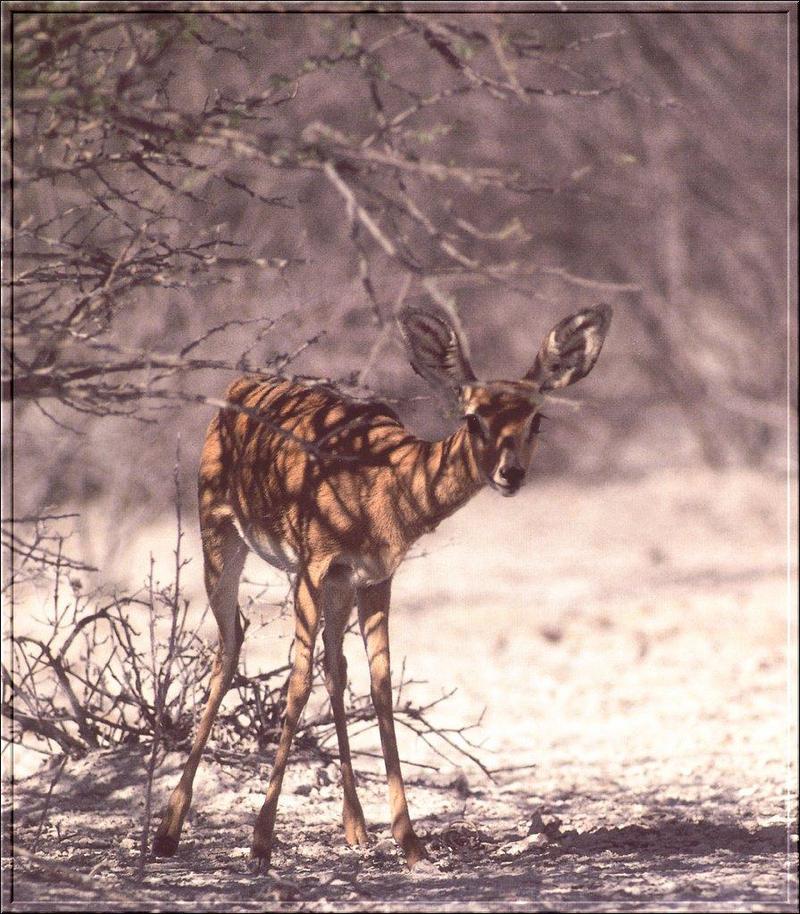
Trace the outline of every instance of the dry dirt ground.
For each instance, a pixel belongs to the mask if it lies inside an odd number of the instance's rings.
[[[135,881],[144,781],[143,750],[116,750],[68,764],[48,802],[52,773],[39,773],[18,783],[13,793],[15,846],[36,852],[5,859],[5,902],[12,887],[14,910],[567,911],[789,911],[797,908],[796,567],[787,568],[787,489],[785,480],[751,473],[719,475],[701,470],[612,483],[536,483],[512,502],[484,493],[422,543],[427,554],[405,564],[396,577],[392,634],[396,673],[404,656],[417,698],[430,700],[454,685],[458,693],[435,710],[438,723],[469,723],[484,709],[482,756],[491,767],[530,766],[498,774],[494,783],[456,756],[449,764],[403,733],[400,752],[410,762],[439,766],[439,772],[406,764],[409,803],[434,865],[420,875],[407,873],[389,837],[385,789],[376,758],[358,755],[360,794],[374,844],[362,853],[346,848],[339,823],[340,801],[336,770],[295,753],[283,788],[271,874],[253,877],[246,866],[250,831],[265,788],[270,758],[205,759],[179,853],[170,861],[148,861],[142,882]],[[286,651],[274,627],[261,634],[276,643],[248,644],[248,669]],[[155,800],[159,807],[177,778],[181,757],[170,754],[158,770]],[[359,643],[353,638],[346,647],[357,692],[366,685]],[[374,730],[354,741],[360,752],[376,751]]]

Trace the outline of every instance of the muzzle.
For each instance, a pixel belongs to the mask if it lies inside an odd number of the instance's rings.
[[[524,483],[525,471],[513,458],[509,458],[508,452],[506,452],[492,475],[491,480],[493,487],[506,497],[516,494]]]

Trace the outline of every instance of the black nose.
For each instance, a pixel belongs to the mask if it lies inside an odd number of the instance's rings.
[[[507,481],[510,486],[515,487],[522,483],[524,475],[524,470],[515,466],[504,466],[499,470],[499,474],[503,479]]]

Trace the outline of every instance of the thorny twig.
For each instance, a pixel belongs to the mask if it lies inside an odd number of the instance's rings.
[[[182,554],[183,530],[181,504],[180,470],[180,438],[178,438],[174,468],[176,539],[174,554],[173,586],[170,592],[170,600],[167,608],[170,614],[169,633],[165,655],[160,662],[156,639],[156,613],[152,611],[149,618],[150,653],[154,682],[154,720],[150,753],[147,765],[144,806],[137,872],[139,880],[143,878],[148,845],[151,815],[153,782],[162,735],[164,714],[168,692],[172,683],[173,670],[182,627],[182,614],[181,575],[187,561]],[[150,571],[148,581],[149,601],[154,610],[156,605],[153,582],[153,559],[151,555]]]

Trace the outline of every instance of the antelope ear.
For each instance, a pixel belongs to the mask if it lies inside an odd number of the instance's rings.
[[[598,357],[611,321],[612,309],[606,303],[595,307],[582,310],[558,323],[545,338],[532,367],[525,376],[525,380],[531,381],[544,391],[562,388],[579,380],[589,373]]]
[[[406,346],[410,362],[414,371],[431,384],[443,390],[449,397],[457,400],[462,386],[477,380],[465,352],[465,346],[455,325],[442,309],[436,311],[408,306],[401,310],[398,316],[398,324]]]

